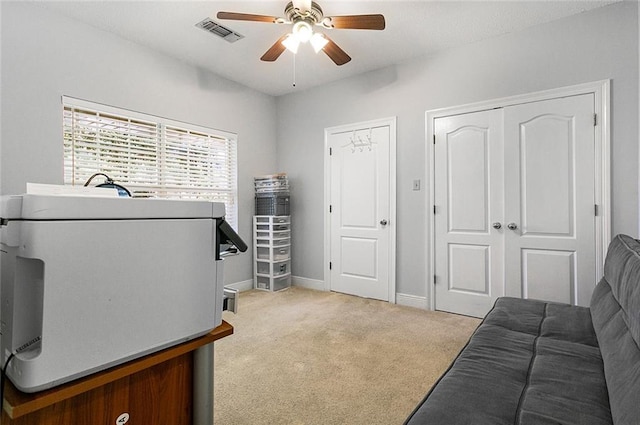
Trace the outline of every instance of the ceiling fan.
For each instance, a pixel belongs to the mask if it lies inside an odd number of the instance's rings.
[[[327,29],[358,29],[381,30],[385,29],[385,20],[383,15],[379,14],[332,16],[324,16],[321,8],[316,2],[305,0],[294,0],[287,4],[284,11],[285,17],[280,17],[232,12],[218,12],[217,19],[262,22],[280,24],[292,24],[292,32],[281,36],[262,56],[260,60],[270,62],[274,61],[287,49],[296,53],[300,44],[309,41],[317,54],[322,49],[336,65],[342,65],[350,61],[351,57],[325,34],[321,32],[314,32],[312,27],[317,26]]]

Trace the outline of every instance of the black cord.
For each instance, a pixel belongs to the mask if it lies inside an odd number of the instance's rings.
[[[9,355],[5,364],[0,374],[0,425],[1,425],[4,401],[4,396],[5,382],[7,375],[7,371],[9,364],[16,354],[20,353],[30,347],[42,340],[41,336],[36,336],[38,337],[34,338],[22,345]]]
[[[89,185],[92,180],[97,176],[102,176],[106,178],[106,183],[113,184],[114,181],[108,176],[106,174],[102,173],[95,173],[90,177],[84,185],[85,187]]]
[[[107,175],[103,173],[99,172],[92,175],[86,182],[84,185],[86,188],[96,176],[102,176],[106,178],[105,182],[96,186],[97,187],[102,187],[115,188],[118,192],[119,196],[124,196],[122,192],[126,193],[129,197],[133,197],[130,191],[122,185],[116,184],[114,180]]]
[[[15,353],[11,353],[8,358],[2,370],[2,372],[0,376],[0,422],[2,421],[2,417],[4,401],[4,393],[6,374],[8,366],[11,361],[15,355]]]

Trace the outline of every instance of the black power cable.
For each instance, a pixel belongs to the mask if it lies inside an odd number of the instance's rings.
[[[2,417],[4,401],[4,393],[7,370],[9,364],[15,355],[15,353],[11,353],[8,358],[2,370],[2,372],[0,376],[0,424],[2,421]]]
[[[5,382],[7,375],[7,371],[9,364],[16,354],[20,353],[30,347],[38,343],[42,340],[41,336],[38,336],[22,345],[9,355],[0,375],[0,425],[1,425],[4,401],[4,396]]]
[[[97,176],[102,176],[106,179],[104,183],[97,185],[97,187],[114,188],[118,191],[119,196],[123,196],[132,197],[131,193],[128,189],[123,186],[118,184],[111,178],[107,175],[103,173],[95,173],[88,179],[84,185],[85,187],[89,185],[92,180]]]

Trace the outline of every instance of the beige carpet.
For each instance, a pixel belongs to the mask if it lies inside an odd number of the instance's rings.
[[[215,343],[215,387],[214,408],[216,425],[255,424],[283,425],[296,424],[368,424],[400,425],[455,357],[479,323],[478,319],[438,312],[430,312],[336,293],[322,292],[295,287],[275,293],[254,290],[241,293],[238,314],[224,313],[224,319],[234,326],[234,334]]]

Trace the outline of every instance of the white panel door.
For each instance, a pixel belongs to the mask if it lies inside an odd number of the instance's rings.
[[[435,258],[437,282],[435,289],[435,309],[476,316],[482,316],[490,309],[497,297],[504,295],[503,260],[503,233],[494,227],[493,223],[501,223],[503,216],[503,158],[502,111],[500,109],[435,119],[435,133],[437,142],[435,146],[435,203],[437,211],[435,218]]]
[[[592,94],[581,95],[513,106],[505,109],[505,153],[505,196],[509,201],[506,205],[505,218],[508,227],[505,231],[507,295],[525,298],[534,298],[585,306],[589,305],[595,282],[595,172],[594,99]]]
[[[389,301],[390,245],[390,125],[379,126],[328,134],[327,142],[331,152],[330,159],[330,202],[331,206],[330,221],[330,290],[370,298]]]
[[[596,168],[595,161],[594,99],[591,93],[436,119],[434,123],[436,142],[434,150],[435,202],[435,309],[481,317],[486,314],[497,297],[504,295],[522,298],[532,298],[588,306],[596,280],[595,193]]]

